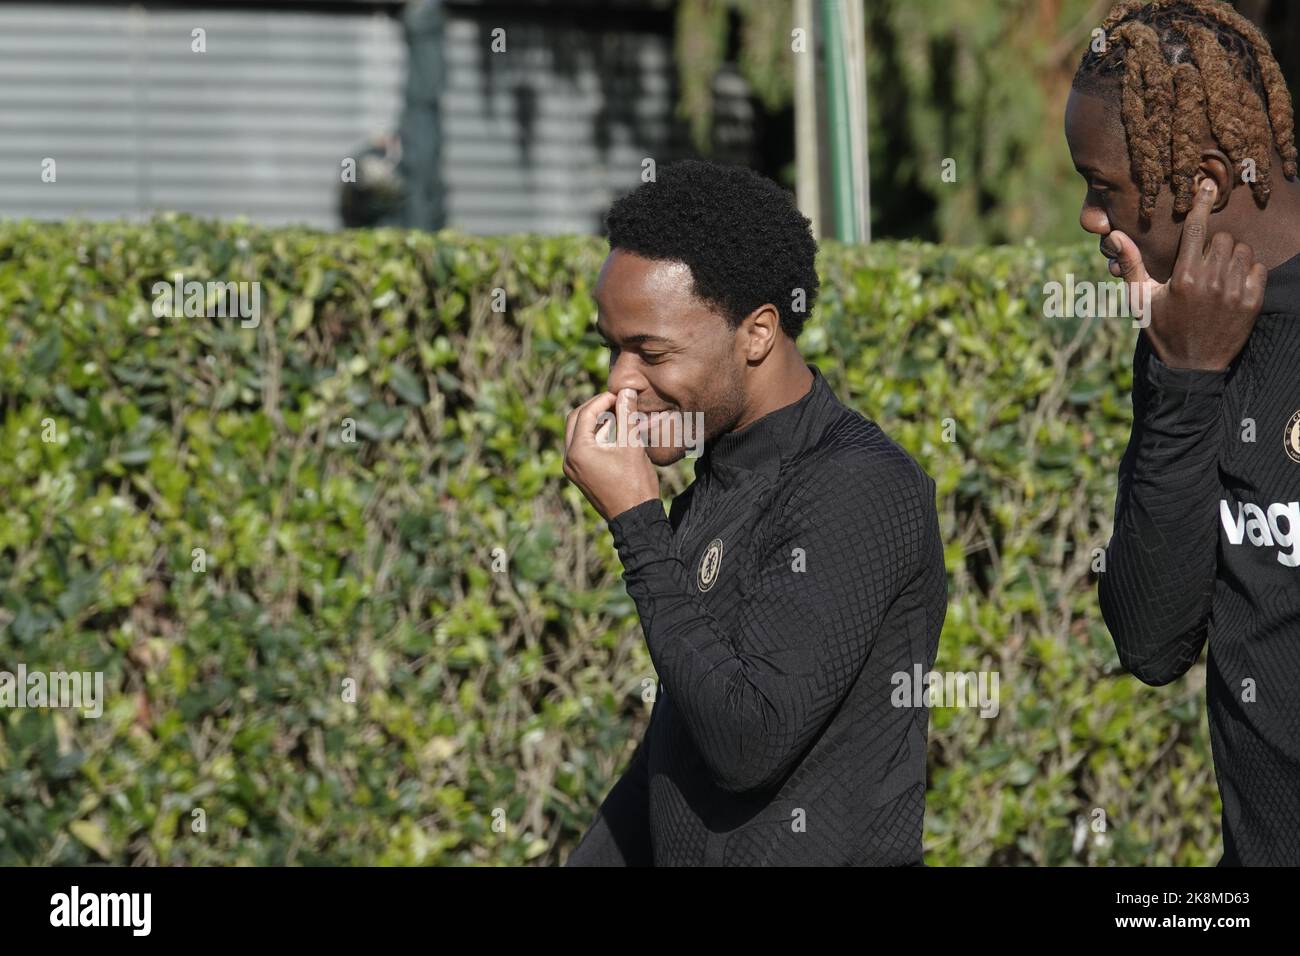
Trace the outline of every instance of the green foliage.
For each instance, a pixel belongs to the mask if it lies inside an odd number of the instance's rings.
[[[331,234],[166,217],[147,224],[0,225],[0,409],[0,669],[103,671],[107,704],[98,721],[73,710],[0,710],[0,863],[553,865],[566,857],[644,731],[649,709],[640,690],[654,675],[605,525],[560,472],[564,415],[604,383],[607,358],[593,332],[591,287],[605,251],[598,238],[494,239],[385,230]],[[856,248],[824,244],[822,300],[800,343],[845,400],[878,421],[936,477],[952,595],[937,668],[1000,671],[1001,713],[989,720],[967,710],[933,710],[925,855],[931,864],[1212,863],[1218,856],[1218,811],[1203,706],[1203,672],[1155,690],[1120,672],[1097,608],[1090,556],[1109,536],[1115,469],[1128,434],[1132,330],[1125,320],[1042,319],[1045,280],[1106,277],[1092,247],[952,250],[914,243]],[[237,318],[154,318],[151,288],[178,271],[187,279],[261,282],[261,325],[244,329]],[[1103,809],[1108,829],[1074,850],[1076,826]],[[664,472],[665,495],[680,492],[692,475],[688,461]],[[207,832],[192,831],[193,810],[205,811]],[[506,312],[493,312],[493,289],[504,289]],[[357,442],[343,441],[345,418],[355,421]],[[41,441],[46,418],[54,421],[57,441]]]
[[[1049,7],[1036,0],[952,4],[943,0],[886,0],[868,4],[867,71],[872,192],[882,235],[917,237],[951,243],[1019,242],[1027,234],[1045,241],[1073,241],[1085,187],[1071,163],[1063,132],[1064,107],[1075,68],[1106,8],[1088,0],[1061,0]],[[955,182],[941,176],[946,159],[954,160]]]
[[[738,63],[740,74],[765,108],[774,112],[789,104],[793,93],[793,55],[791,37],[794,14],[793,0],[678,0],[676,7],[674,54],[679,88],[678,115],[687,120],[694,146],[702,152],[710,153],[714,108],[714,78],[726,59],[733,15],[739,24]]]
[[[865,6],[865,40],[873,235],[930,239],[950,243],[1018,242],[1028,233],[1050,241],[1071,241],[1077,233],[1077,215],[1085,191],[1065,148],[1062,116],[1073,72],[1107,6],[1088,0],[1064,0],[1048,6],[1037,0],[953,3],[948,0],[870,0]],[[694,145],[707,152],[714,121],[713,82],[727,55],[734,28],[736,67],[765,109],[773,113],[791,105],[793,94],[792,28],[799,27],[815,38],[822,30],[819,2],[812,2],[813,23],[796,23],[792,0],[681,0],[677,6],[674,55],[679,87],[678,114],[688,121]],[[945,160],[954,161],[955,181],[943,176]]]
[[[1073,242],[1086,184],[1072,167],[1063,132],[1064,109],[1075,69],[1111,4],[1105,0],[868,0],[864,6],[870,185],[874,237],[918,238],[948,243],[1015,243],[1030,235],[1047,242]],[[687,120],[696,149],[709,151],[714,122],[714,83],[733,39],[736,68],[767,111],[775,113],[792,105],[795,55],[791,49],[793,28],[800,27],[814,37],[820,28],[820,0],[812,1],[813,23],[796,22],[793,0],[678,0],[674,54],[678,77],[678,114]],[[1267,29],[1296,97],[1295,72],[1290,66],[1296,27],[1268,14],[1269,0],[1234,5]],[[951,160],[955,179],[943,177],[946,160]]]

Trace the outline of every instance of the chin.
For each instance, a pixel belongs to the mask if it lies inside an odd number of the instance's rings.
[[[652,446],[646,449],[647,456],[654,465],[660,467],[666,467],[676,462],[685,456],[685,449],[678,447]]]

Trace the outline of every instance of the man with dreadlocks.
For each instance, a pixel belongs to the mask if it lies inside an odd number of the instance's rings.
[[[1114,526],[1099,587],[1101,609],[1124,667],[1149,685],[1165,685],[1191,668],[1208,639],[1207,690],[1212,747],[1223,808],[1223,865],[1300,864],[1300,399],[1300,193],[1291,101],[1276,61],[1260,31],[1226,4],[1215,0],[1159,0],[1117,4],[1076,72],[1064,121],[1073,163],[1089,184],[1079,222],[1098,236],[1112,273],[1150,297],[1149,323],[1139,336],[1134,357],[1134,428],[1119,470]]]

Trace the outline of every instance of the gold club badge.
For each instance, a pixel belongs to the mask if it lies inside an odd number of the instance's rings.
[[[714,540],[709,544],[701,558],[698,570],[698,587],[701,592],[708,591],[713,585],[716,580],[720,566],[723,550],[723,545],[720,538]]]
[[[1295,462],[1300,463],[1300,411],[1297,411],[1287,424],[1284,436],[1284,446],[1289,457]]]

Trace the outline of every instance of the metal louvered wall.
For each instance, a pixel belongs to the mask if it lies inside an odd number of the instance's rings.
[[[290,9],[154,9],[147,6],[57,6],[0,4],[0,215],[9,217],[105,219],[171,209],[220,218],[244,215],[256,222],[337,226],[341,163],[372,135],[397,128],[403,90],[405,55],[401,24],[384,11],[301,12]],[[191,52],[193,29],[205,29],[207,53]],[[56,182],[42,182],[43,159],[55,160]]]
[[[599,233],[609,202],[639,184],[644,158],[662,164],[687,153],[680,129],[671,120],[674,102],[671,36],[654,31],[621,29],[590,16],[585,22],[558,17],[548,19],[498,16],[486,3],[482,8],[449,14],[443,44],[447,83],[442,99],[443,171],[449,224],[482,232]],[[506,52],[491,52],[492,29],[505,29]]]
[[[0,3],[0,217],[115,219],[170,208],[220,218],[242,215],[265,224],[302,223],[329,228],[339,227],[340,163],[373,136],[400,128],[407,56],[399,4],[347,4],[303,10],[285,1],[259,7],[115,5],[57,6]],[[445,89],[441,90],[441,175],[446,195],[447,225],[475,234],[598,232],[610,201],[637,185],[647,156],[662,164],[690,153],[681,124],[673,121],[672,9],[664,0],[624,1],[621,10],[559,2],[534,6],[460,0],[444,5]],[[725,74],[718,79],[718,130],[731,130],[723,161],[746,161],[751,119],[745,86]],[[41,182],[41,163],[46,156],[57,161],[57,182]],[[206,29],[207,53],[191,53],[191,30]],[[492,29],[506,28],[506,53],[491,52]]]

